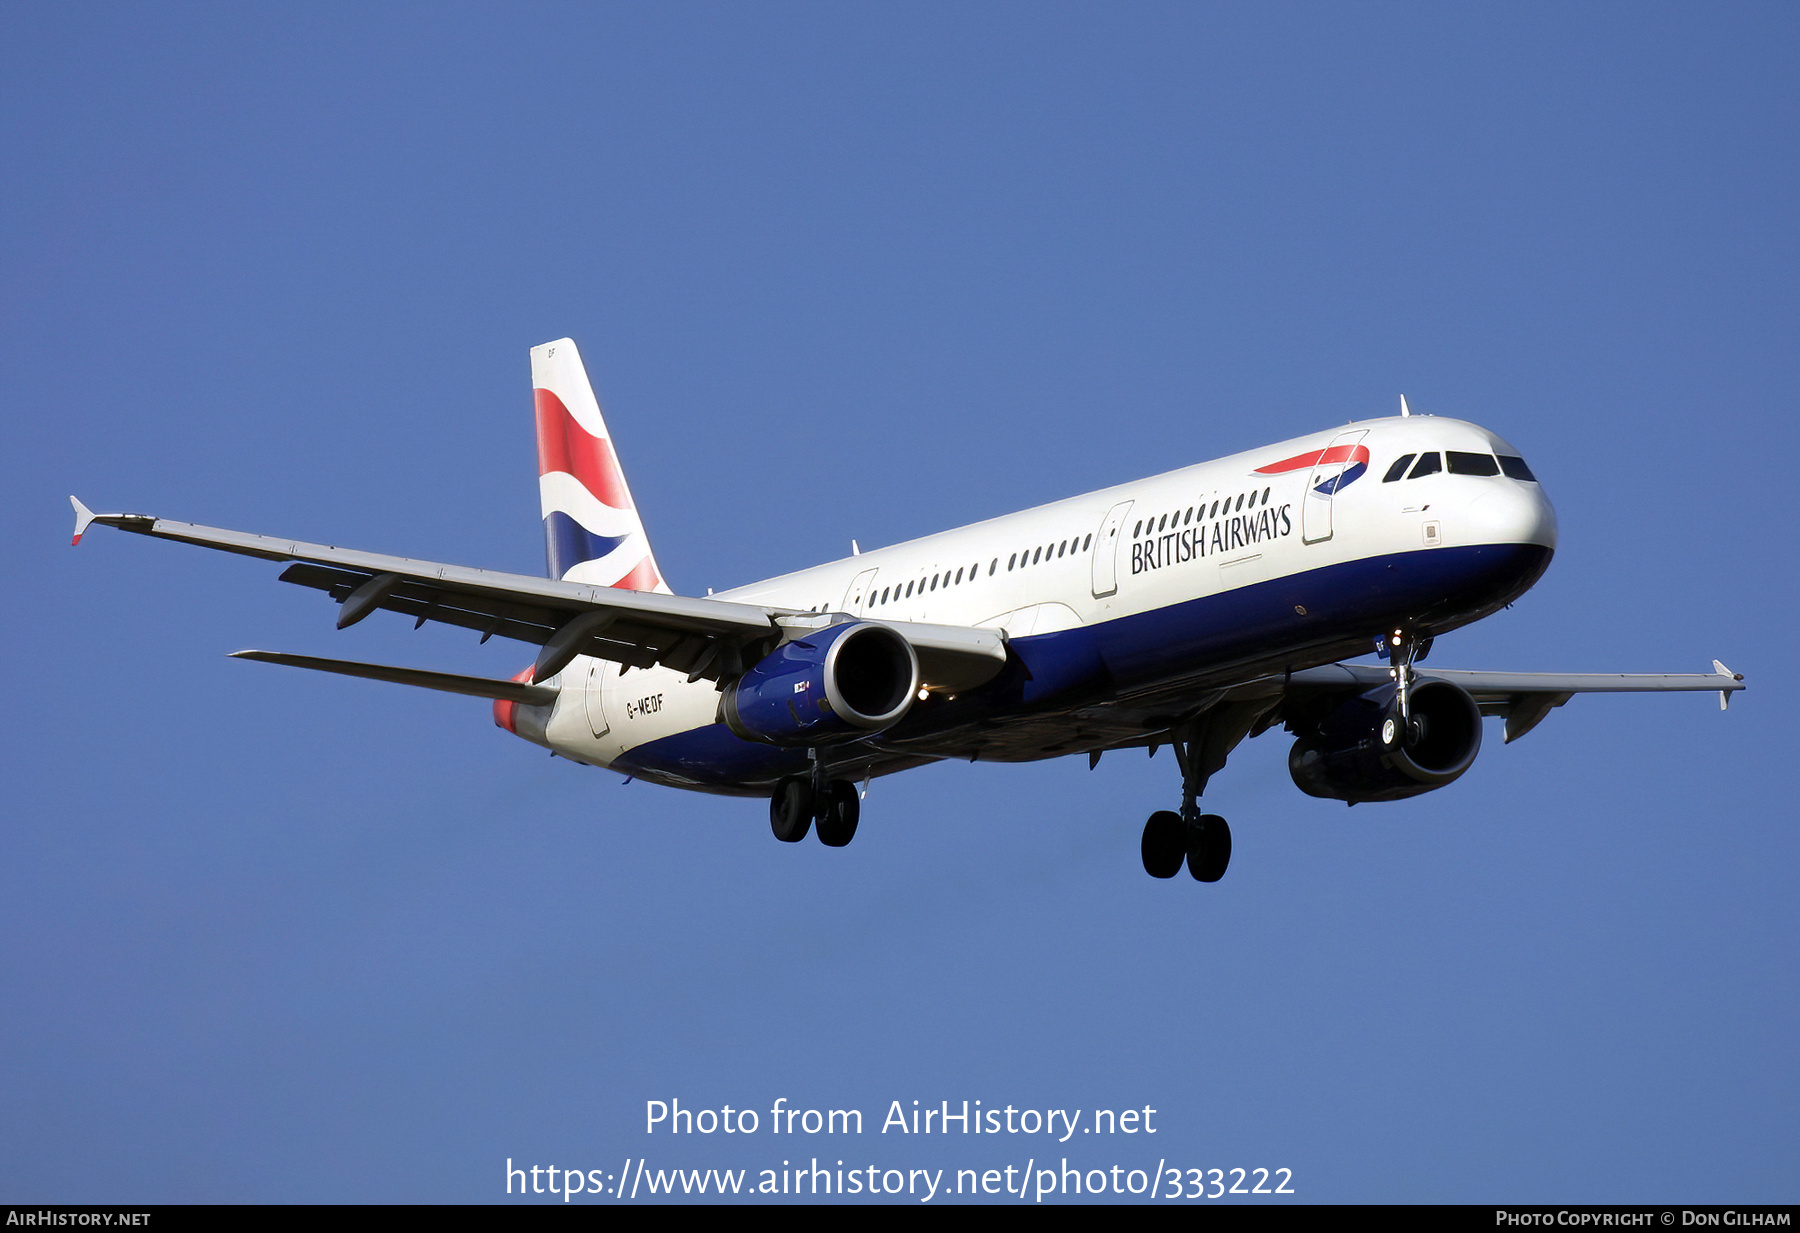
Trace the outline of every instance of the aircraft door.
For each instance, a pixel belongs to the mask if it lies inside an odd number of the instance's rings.
[[[1117,504],[1109,510],[1096,535],[1092,556],[1092,596],[1097,599],[1114,595],[1117,590],[1117,562],[1122,536],[1122,527],[1134,503],[1129,500]]]
[[[606,672],[610,665],[606,660],[590,659],[584,698],[585,706],[592,734],[596,738],[606,736],[610,729],[605,714],[603,702],[603,691]]]
[[[1335,436],[1315,462],[1309,473],[1302,501],[1302,541],[1309,544],[1327,541],[1333,536],[1333,497],[1340,487],[1360,476],[1366,465],[1367,451],[1361,451],[1361,458],[1357,457],[1360,442],[1369,430],[1351,430]]]
[[[872,592],[874,579],[878,573],[878,569],[869,569],[860,573],[853,579],[844,596],[840,609],[845,612],[866,611],[868,598]]]

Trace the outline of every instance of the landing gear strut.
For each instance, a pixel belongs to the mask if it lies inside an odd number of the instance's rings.
[[[1421,722],[1411,715],[1410,696],[1415,676],[1413,664],[1430,650],[1431,638],[1419,639],[1405,629],[1395,628],[1384,641],[1390,664],[1390,674],[1395,682],[1395,692],[1390,713],[1384,720],[1381,731],[1382,745],[1390,750],[1415,744],[1422,737]]]
[[[794,843],[803,839],[816,819],[818,837],[825,846],[844,847],[852,841],[859,822],[860,799],[854,785],[848,781],[829,779],[822,759],[816,751],[810,751],[814,764],[810,774],[785,777],[776,784],[770,799],[771,830],[779,841]]]

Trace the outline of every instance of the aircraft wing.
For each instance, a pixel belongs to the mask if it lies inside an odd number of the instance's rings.
[[[337,624],[341,630],[381,608],[414,617],[417,627],[431,620],[480,631],[483,639],[496,635],[541,646],[532,679],[544,682],[581,654],[642,668],[659,665],[711,680],[738,674],[789,634],[826,619],[781,608],[627,590],[417,560],[203,526],[138,514],[95,514],[74,497],[76,544],[91,523],[268,560],[292,562],[280,580],[324,591],[342,605]],[[1007,656],[1003,635],[993,631],[886,621],[913,644],[927,681],[964,688],[997,675]]]
[[[1148,745],[1152,754],[1164,743],[1175,745],[1188,740],[1191,756],[1199,760],[1202,787],[1206,777],[1222,768],[1233,749],[1246,737],[1263,732],[1283,719],[1285,699],[1304,699],[1307,695],[1354,695],[1392,682],[1389,666],[1339,663],[1280,674],[1264,675],[1210,691],[1185,721],[1164,731],[1129,737],[1108,747]],[[1482,715],[1504,716],[1506,742],[1517,740],[1578,693],[1662,692],[1718,692],[1722,709],[1732,693],[1745,689],[1742,678],[1714,659],[1712,674],[1599,674],[1490,672],[1414,667],[1415,682],[1440,680],[1460,687],[1472,697]],[[1089,749],[1090,766],[1097,764],[1104,747]]]
[[[1414,667],[1415,681],[1438,679],[1459,686],[1474,698],[1482,714],[1505,716],[1505,739],[1509,743],[1531,731],[1553,708],[1561,706],[1577,693],[1662,692],[1670,691],[1717,692],[1724,710],[1731,693],[1745,689],[1742,678],[1714,659],[1712,674],[1592,674],[1490,672]],[[1372,688],[1393,680],[1389,668],[1380,665],[1339,663],[1292,673],[1282,681],[1285,688],[1352,691]]]

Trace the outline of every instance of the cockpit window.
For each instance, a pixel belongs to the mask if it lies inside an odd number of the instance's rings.
[[[1534,475],[1521,456],[1498,455],[1498,460],[1503,473],[1510,478],[1530,482],[1537,482]]]
[[[1478,476],[1493,476],[1500,474],[1498,464],[1493,455],[1482,453],[1447,451],[1448,469],[1451,474]]]
[[[1440,455],[1435,452],[1429,452],[1421,455],[1409,474],[1409,479],[1439,472],[1442,468]]]
[[[1384,483],[1394,482],[1402,478],[1407,468],[1415,458],[1415,454],[1407,454],[1398,458],[1389,469],[1382,479]]]

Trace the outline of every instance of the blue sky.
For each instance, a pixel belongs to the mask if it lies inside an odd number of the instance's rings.
[[[1300,1199],[1320,1201],[1793,1201],[1800,1175],[1793,747],[1795,544],[1797,12],[1789,5],[766,5],[12,6],[0,13],[0,485],[9,587],[0,877],[0,1198],[6,1201],[496,1201],[506,1161],[615,1171],[621,1162],[759,1170],[794,1159],[954,1169],[1043,1163],[1292,1168]],[[852,848],[776,844],[761,804],[679,794],[555,760],[495,729],[482,702],[225,660],[252,646],[507,676],[530,651],[381,617],[335,635],[333,607],[259,563],[98,530],[70,552],[68,492],[93,505],[525,573],[542,570],[526,350],[565,334],[581,343],[662,565],[677,589],[697,594],[967,522],[1396,408],[1476,419],[1521,447],[1558,507],[1563,543],[1547,577],[1511,610],[1438,642],[1434,664],[1497,669],[1700,672],[1717,655],[1752,684],[1724,716],[1710,696],[1577,699],[1511,748],[1493,725],[1475,768],[1441,793],[1348,811],[1293,789],[1279,733],[1244,744],[1208,794],[1237,837],[1232,872],[1217,887],[1146,879],[1135,849],[1144,817],[1178,798],[1169,756],[927,768],[874,784]],[[893,1100],[1027,1108],[1156,1107],[1155,1140],[906,1139],[874,1129]],[[863,1136],[645,1136],[645,1101],[761,1109],[861,1108]]]

